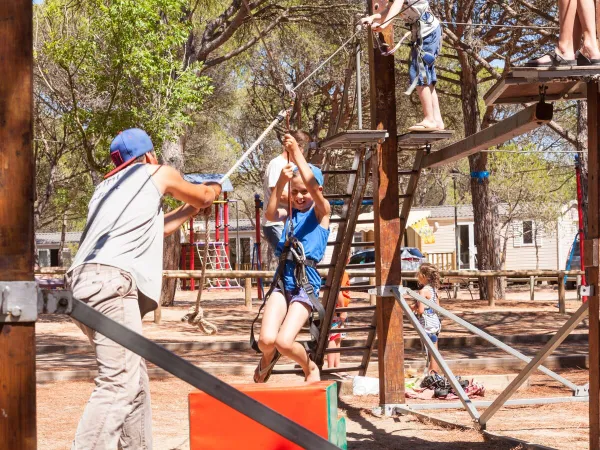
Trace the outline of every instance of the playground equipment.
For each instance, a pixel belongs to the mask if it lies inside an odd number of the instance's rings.
[[[230,254],[229,231],[230,226],[229,217],[229,204],[233,201],[228,199],[228,193],[233,192],[233,186],[227,177],[222,187],[223,200],[215,200],[214,241],[195,241],[195,229],[196,217],[191,217],[189,223],[189,245],[182,244],[181,261],[181,269],[195,270],[195,253],[197,253],[201,266],[205,265],[202,249],[207,246],[206,268],[210,270],[232,270]],[[242,289],[237,279],[215,277],[207,279],[208,289]],[[218,174],[185,174],[184,179],[195,184],[201,184],[207,181],[219,180],[225,176]],[[239,225],[235,228],[238,234],[236,241],[236,259],[240,256]],[[195,291],[195,281],[190,279],[190,290]],[[223,240],[221,240],[221,231],[223,231]],[[237,212],[237,201],[236,203],[236,214]]]
[[[296,422],[343,449],[347,449],[345,422],[344,418],[338,418],[337,394],[337,384],[330,380],[312,384],[276,385],[254,384],[234,385],[238,390]],[[259,425],[202,392],[194,392],[189,395],[190,425],[190,450],[215,450],[239,448],[250,450],[277,449],[296,449],[303,448],[272,432],[267,432]],[[232,433],[232,424],[235,424],[235,432]]]
[[[370,37],[371,78],[371,133],[389,133],[385,141],[371,135],[357,143],[359,134],[351,132],[333,138],[346,140],[342,145],[356,152],[353,167],[356,173],[346,194],[331,198],[348,200],[340,224],[345,224],[336,247],[338,258],[348,256],[357,207],[364,198],[364,190],[369,172],[367,165],[372,166],[375,235],[377,308],[369,332],[370,344],[350,350],[364,352],[363,363],[353,370],[366,370],[377,326],[381,383],[380,402],[386,411],[404,410],[404,360],[402,312],[406,306],[399,297],[402,278],[400,260],[397,255],[414,191],[422,169],[448,163],[548,123],[552,117],[552,107],[549,101],[586,98],[588,103],[589,205],[585,255],[589,285],[586,293],[589,299],[527,366],[507,390],[481,415],[461,396],[464,405],[481,429],[520,383],[539,365],[589,309],[590,400],[590,449],[600,448],[600,254],[600,139],[600,95],[597,68],[514,69],[485,96],[486,103],[537,103],[491,127],[435,152],[430,151],[433,141],[446,138],[433,134],[396,135],[395,70],[394,58],[375,51]],[[35,363],[35,324],[38,312],[67,314],[233,408],[298,445],[310,448],[337,448],[330,442],[259,403],[147,339],[114,322],[62,291],[39,293],[33,281],[33,200],[32,121],[32,3],[21,0],[6,0],[3,26],[5,42],[17,42],[21,45],[0,45],[0,57],[5,63],[0,66],[0,140],[3,144],[3,164],[0,174],[6,194],[0,197],[0,266],[2,270],[0,305],[0,361],[11,361],[0,365],[0,398],[4,399],[3,409],[11,413],[0,420],[0,436],[8,436],[6,444],[9,448],[36,448]],[[340,289],[341,269],[334,267],[326,278],[326,325],[330,326],[336,292]],[[397,150],[414,152],[413,168],[399,170]],[[409,176],[409,190],[400,195],[397,176]],[[356,36],[356,34],[294,88],[299,87]],[[255,148],[260,139],[285,117],[281,113],[245,155]],[[325,354],[324,346],[319,342],[319,359]],[[334,147],[334,139],[321,148]],[[232,169],[243,163],[243,157]]]

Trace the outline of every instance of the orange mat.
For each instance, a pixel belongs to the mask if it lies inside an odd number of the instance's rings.
[[[288,450],[301,448],[288,440],[202,392],[193,392],[189,396],[190,430],[190,450],[228,449],[259,450]],[[232,385],[237,389],[326,439],[338,445],[345,444],[345,423],[339,425],[337,415],[337,387],[335,382],[323,381],[315,384],[254,384]],[[343,438],[340,436],[343,430]]]

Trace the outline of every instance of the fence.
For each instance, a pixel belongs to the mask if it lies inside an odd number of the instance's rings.
[[[432,252],[428,253],[423,253],[429,263],[436,265],[439,269],[443,271],[450,270],[456,270],[457,268],[456,252]]]

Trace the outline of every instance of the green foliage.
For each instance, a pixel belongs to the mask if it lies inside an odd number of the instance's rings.
[[[211,92],[208,77],[198,75],[202,64],[196,63],[189,64],[189,56],[183,52],[192,27],[186,17],[187,0],[84,0],[74,3],[68,0],[47,0],[41,5],[36,6],[36,16],[39,33],[36,56],[39,70],[46,82],[44,86],[51,107],[56,108],[56,116],[79,135],[91,166],[97,170],[106,164],[110,139],[121,130],[135,126],[145,129],[150,134],[157,150],[165,140],[181,135],[185,126],[192,123],[192,114],[199,109],[206,95]]]

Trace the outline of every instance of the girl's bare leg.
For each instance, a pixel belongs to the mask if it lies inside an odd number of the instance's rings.
[[[290,304],[287,314],[276,338],[275,345],[278,351],[283,355],[291,359],[300,365],[305,374],[305,381],[309,382],[320,381],[320,377],[319,370],[315,363],[311,361],[303,345],[297,342],[296,339],[302,327],[306,322],[309,316],[310,307],[300,302],[294,302]]]
[[[416,125],[422,125],[426,127],[436,127],[436,121],[434,113],[433,103],[431,90],[429,86],[417,86],[417,90],[423,111],[424,119]]]
[[[262,352],[262,356],[260,364],[262,368],[266,367],[272,360],[275,350],[275,343],[280,328],[285,318],[287,310],[287,306],[286,301],[282,293],[278,292],[273,292],[267,302],[263,316],[258,343],[259,348]]]
[[[340,363],[340,353],[328,353],[327,356],[328,368],[335,368],[339,367]],[[340,338],[333,340],[329,341],[328,346],[328,348],[339,348],[341,345],[341,338]]]
[[[433,113],[434,118],[437,128],[441,130],[445,130],[445,125],[442,118],[440,108],[439,101],[436,89],[435,90],[435,85],[430,85],[431,97]]]
[[[439,373],[440,369],[437,363],[433,357],[433,356],[432,352],[429,352],[429,369]],[[435,342],[434,345],[436,348],[437,350],[438,346],[438,342]]]
[[[577,14],[581,27],[581,31],[583,35],[583,43],[581,50],[584,56],[593,59],[600,59],[600,51],[597,44],[595,8],[594,0],[577,0]],[[574,44],[578,46],[580,42],[576,41]]]
[[[558,0],[559,14],[559,40],[556,49],[556,53],[563,57],[564,59],[569,60],[575,59],[573,38],[576,18],[578,11],[578,0]],[[593,0],[580,0],[590,4],[592,8],[591,13],[593,16],[595,13]],[[550,62],[550,57],[546,55],[536,61],[542,62]],[[583,25],[584,21],[580,15],[580,20]],[[582,9],[578,12],[582,13]]]

